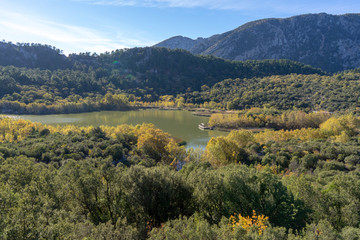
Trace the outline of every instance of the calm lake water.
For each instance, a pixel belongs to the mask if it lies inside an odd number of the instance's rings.
[[[224,136],[228,134],[224,132],[203,130],[198,129],[198,124],[203,122],[207,124],[209,117],[193,116],[190,111],[174,110],[152,110],[120,111],[107,111],[87,113],[71,114],[43,115],[24,115],[18,116],[24,119],[51,125],[58,125],[71,124],[79,126],[90,126],[88,125],[98,126],[102,125],[115,126],[121,124],[129,124],[133,125],[145,123],[153,123],[158,128],[169,133],[173,136],[184,139],[187,143],[187,147],[199,148],[205,148],[207,143],[211,137],[218,136]]]

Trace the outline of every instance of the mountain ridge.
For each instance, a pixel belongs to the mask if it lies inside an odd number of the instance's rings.
[[[232,30],[221,34],[217,34],[207,38],[201,38],[193,39],[181,36],[172,37],[155,45],[157,47],[164,47],[172,49],[180,48],[189,51],[194,54],[207,55],[211,55],[230,60],[252,60],[275,59],[288,59],[301,62],[312,66],[317,67],[329,72],[334,72],[360,67],[360,41],[360,14],[356,14],[332,15],[324,13],[318,14],[305,14],[287,18],[272,18],[262,19],[246,23]]]
[[[0,66],[13,66],[17,68],[28,68],[23,70],[19,69],[16,75],[11,69],[10,74],[15,82],[19,80],[24,83],[30,81],[31,75],[24,78],[24,74],[32,72],[30,69],[50,70],[49,74],[52,74],[61,79],[68,75],[69,82],[76,82],[77,78],[85,79],[86,84],[81,83],[77,84],[83,90],[87,88],[94,90],[100,85],[94,83],[103,83],[111,89],[115,87],[124,90],[133,90],[137,93],[139,89],[147,89],[152,93],[163,94],[177,94],[192,90],[199,91],[203,85],[211,86],[227,78],[248,78],[275,75],[285,75],[293,73],[304,74],[325,74],[321,70],[296,62],[288,60],[241,61],[230,61],[211,56],[196,56],[184,50],[172,50],[164,48],[135,48],[123,50],[117,50],[99,55],[87,53],[81,54],[71,54],[67,57],[52,48],[36,46],[34,53],[26,46],[18,46],[8,43],[8,48],[18,54],[4,56],[0,48]],[[9,78],[4,77],[6,89],[0,90],[0,94],[11,94],[15,83],[8,83]],[[74,75],[82,73],[83,77],[78,77]],[[51,66],[57,62],[57,69]],[[74,88],[73,84],[69,83],[69,88]],[[3,81],[0,75],[0,83]],[[40,73],[36,75],[47,75]]]

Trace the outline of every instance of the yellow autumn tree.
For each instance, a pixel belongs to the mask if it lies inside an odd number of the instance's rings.
[[[152,124],[142,124],[134,127],[133,132],[137,139],[137,149],[141,151],[157,161],[161,161],[167,164],[172,164],[175,166],[178,161],[182,161],[186,157],[186,153],[185,148],[180,146],[170,135],[170,134],[158,129]]]
[[[240,153],[240,149],[238,145],[233,141],[225,137],[214,137],[212,138],[211,138],[206,147],[205,155],[205,159],[211,163],[214,167],[221,167],[219,166],[225,165],[232,162],[239,162]]]
[[[337,135],[341,134],[341,131],[343,131],[343,128],[340,122],[337,118],[330,118],[325,122],[320,125],[320,128],[325,135],[330,136]]]
[[[181,146],[172,138],[171,138],[165,147],[167,154],[168,155],[164,156],[163,161],[165,161],[165,163],[169,164],[174,167],[175,167],[186,158],[186,152],[185,147]]]
[[[0,142],[7,141],[11,142],[14,141],[18,141],[22,140],[27,136],[31,134],[35,131],[40,131],[44,129],[44,125],[43,125],[39,123],[35,123],[27,120],[10,118],[8,117],[1,117],[0,120]]]
[[[320,129],[328,136],[334,136],[341,135],[343,131],[349,136],[353,136],[359,132],[360,124],[360,119],[352,115],[345,115],[337,118],[333,117],[329,119],[325,122],[320,125]]]
[[[243,217],[241,214],[235,215],[237,214],[230,216],[230,223],[232,227],[233,231],[234,231],[239,227],[243,228],[246,232],[249,232],[252,227],[256,228],[259,235],[262,235],[268,226],[268,217],[264,215],[257,215],[255,210],[253,210],[252,216]]]
[[[229,139],[233,141],[240,147],[244,147],[250,143],[254,143],[255,142],[254,133],[248,130],[234,130],[236,131],[231,131],[227,137]]]

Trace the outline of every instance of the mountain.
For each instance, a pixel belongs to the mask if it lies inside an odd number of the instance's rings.
[[[115,88],[127,91],[138,91],[138,89],[150,89],[151,93],[162,94],[174,94],[200,90],[203,85],[211,86],[227,78],[247,78],[277,75],[284,75],[292,73],[305,74],[324,74],[323,72],[298,62],[281,60],[251,61],[230,61],[211,56],[196,56],[184,50],[172,50],[164,48],[135,48],[104,53],[99,55],[87,53],[64,55],[57,49],[48,45],[28,44],[16,44],[2,42],[0,46],[0,65],[5,66],[25,67],[31,69],[38,68],[42,70],[48,70],[57,71],[56,76],[61,72],[64,76],[57,76],[62,80],[66,75],[69,80],[69,84],[62,83],[70,88],[74,88],[74,84],[79,88],[77,94],[88,90],[95,91],[101,81],[105,85],[110,84],[109,88]],[[26,80],[22,79],[23,74],[14,75],[6,73],[17,82],[21,82],[21,85],[39,80]],[[68,70],[80,72],[84,75],[92,72],[94,76],[74,77]],[[75,84],[78,80],[87,78],[92,82],[84,84],[80,83]],[[9,88],[0,92],[11,93],[13,88]],[[29,72],[33,71],[21,70],[20,72]],[[33,79],[29,75],[27,79]],[[88,81],[79,81],[84,83]]]
[[[69,61],[65,55],[60,52],[62,51],[58,49],[49,45],[36,44],[32,43],[22,43],[14,44],[10,42],[6,42],[2,41],[0,44],[0,66],[6,66],[10,65],[18,67],[38,68],[51,70],[58,69],[62,69],[70,67],[71,65]]]
[[[185,50],[172,50],[164,48],[135,48],[123,50],[118,50],[98,55],[89,53],[79,54],[72,54],[67,57],[55,51],[50,47],[32,49],[27,46],[19,46],[6,58],[0,58],[0,85],[0,112],[13,113],[50,113],[79,112],[99,110],[116,110],[125,106],[122,97],[111,98],[112,94],[124,94],[143,101],[157,101],[161,95],[174,95],[207,89],[220,81],[230,78],[240,78],[245,80],[250,78],[277,75],[286,75],[294,73],[325,75],[322,71],[303,64],[289,60],[235,61],[226,60],[212,56],[196,56]],[[53,65],[57,60],[59,65]],[[47,69],[45,63],[50,63]],[[15,46],[10,44],[9,49]]]
[[[195,40],[181,36],[173,37],[157,44],[154,46],[174,49],[179,48],[189,51],[194,54],[211,55],[231,60],[243,60],[282,59],[288,59],[301,62],[324,70],[330,72],[334,72],[360,67],[360,14],[331,15],[324,13],[319,14],[311,14],[301,15],[283,19],[264,19],[247,23],[231,31],[215,35],[208,38],[199,38]]]

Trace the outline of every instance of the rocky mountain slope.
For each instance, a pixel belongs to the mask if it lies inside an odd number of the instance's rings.
[[[181,36],[173,37],[154,46],[171,48],[172,49],[179,48],[187,50],[194,54],[211,55],[231,60],[246,60],[250,59],[254,60],[269,59],[289,59],[297,61],[317,67],[329,72],[333,72],[360,67],[360,14],[332,15],[322,13],[302,15],[283,19],[266,19],[250,22],[228,32],[212,36],[208,38],[199,38],[195,40]]]

